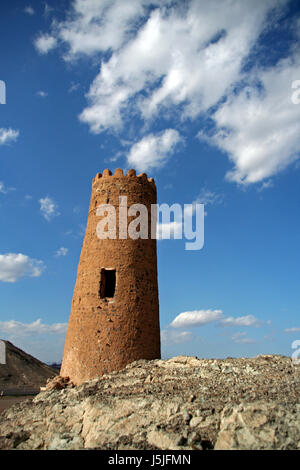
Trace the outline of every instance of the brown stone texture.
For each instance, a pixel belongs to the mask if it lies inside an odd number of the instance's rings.
[[[137,176],[135,170],[130,170],[125,177],[121,169],[117,169],[113,176],[109,170],[104,170],[103,175],[98,173],[93,181],[87,226],[78,268],[60,375],[69,378],[76,385],[100,375],[121,369],[134,360],[160,358],[160,340],[156,240],[151,238],[151,204],[156,204],[156,187],[152,178],[148,179],[145,173]],[[148,210],[149,218],[148,239],[120,239],[118,228],[119,196],[127,196],[127,205],[144,204]],[[110,204],[116,208],[117,220],[117,239],[100,239],[96,232],[97,224],[103,218],[95,214],[98,206],[104,204]],[[116,280],[114,296],[101,298],[103,294],[103,270],[115,270]],[[135,218],[128,216],[128,223]]]

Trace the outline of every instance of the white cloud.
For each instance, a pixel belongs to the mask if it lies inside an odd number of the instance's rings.
[[[25,336],[51,333],[58,334],[65,334],[67,329],[67,323],[56,323],[48,325],[49,324],[43,324],[41,319],[37,319],[37,320],[29,324],[20,322],[14,320],[4,321],[0,321],[0,332],[3,334],[15,337],[21,337]]]
[[[127,161],[129,165],[135,168],[139,171],[148,171],[146,170],[162,166],[165,162],[173,153],[181,140],[180,134],[175,129],[168,129],[163,132],[155,135],[154,134],[150,134],[144,137],[138,142],[133,145],[130,150],[127,157]]]
[[[127,40],[131,38],[136,26],[137,22],[141,20],[146,13],[145,7],[150,4],[154,5],[161,2],[148,0],[122,0],[121,2],[117,0],[75,0],[72,4],[66,21],[59,22],[55,22],[52,33],[56,39],[67,45],[68,51],[65,55],[65,60],[70,60],[79,57],[84,54],[90,56],[101,51],[116,50]]]
[[[291,328],[287,328],[284,330],[287,334],[288,333],[300,332],[300,327],[293,327]]]
[[[43,262],[29,257],[26,255],[20,253],[16,254],[12,253],[0,255],[0,281],[13,283],[24,277],[39,277],[42,273],[45,268]]]
[[[68,248],[62,247],[60,248],[56,251],[55,256],[59,257],[63,256],[63,257],[67,255],[68,251]]]
[[[144,117],[154,116],[161,108],[183,104],[182,118],[194,117],[218,102],[239,76],[241,65],[262,30],[267,13],[274,7],[273,0],[258,1],[254,0],[250,3],[243,4],[238,0],[211,0],[210,2],[195,0],[186,3],[176,2],[168,9],[168,1],[132,0],[114,1],[76,0],[73,4],[67,20],[62,22],[55,22],[50,34],[41,35],[38,39],[38,49],[46,52],[60,42],[67,46],[66,60],[74,59],[83,54],[88,56],[101,52],[114,52],[108,60],[101,63],[100,71],[91,87],[88,97],[90,103],[81,116],[82,120],[89,123],[93,132],[99,132],[108,127],[120,125],[122,111],[137,94],[144,90],[147,95],[135,102]],[[282,1],[277,1],[275,5],[281,5]]]
[[[277,19],[276,12],[283,11],[287,0],[253,0],[247,3],[236,0],[199,0],[167,2],[144,0],[74,0],[65,21],[54,21],[50,32],[39,36],[34,43],[40,53],[45,53],[62,43],[65,60],[74,60],[83,55],[88,56],[104,53],[99,69],[87,95],[87,105],[80,115],[80,120],[88,124],[92,132],[97,134],[107,130],[120,130],[126,121],[133,116],[143,118],[147,125],[158,116],[162,122],[175,116],[178,121],[193,120],[200,116],[211,117],[215,125],[214,133],[208,137],[201,129],[198,136],[204,138],[227,154],[234,166],[227,174],[228,180],[241,184],[257,183],[279,172],[298,158],[300,150],[300,106],[292,104],[292,81],[300,78],[300,57],[295,46],[289,57],[268,68],[262,68],[259,64],[244,75],[243,67],[264,29],[268,26],[266,19],[273,22]],[[139,169],[158,168],[169,160],[155,151],[152,156],[147,146],[158,148],[151,140],[151,133],[134,145],[128,155],[128,159],[139,165]],[[237,93],[236,84],[240,87]]]
[[[100,70],[91,87],[88,95],[89,105],[80,116],[81,120],[89,124],[92,132],[98,133],[108,128],[121,126],[124,112],[129,112],[131,105],[146,119],[154,117],[159,113],[165,117],[173,107],[182,106],[179,115],[180,119],[195,118],[219,101],[239,77],[242,63],[249,53],[262,28],[266,14],[275,3],[270,0],[263,2],[253,1],[244,5],[239,1],[215,1],[207,2],[195,0],[184,5],[177,3],[175,8],[165,9],[160,2],[160,8],[152,10],[146,21],[137,32],[134,38],[127,42],[106,61],[102,62]]]
[[[161,223],[162,222],[157,223],[157,230],[156,237],[158,240],[169,239],[173,237],[176,239],[182,237],[183,231],[183,223],[179,221],[169,221],[171,222]]]
[[[31,16],[35,14],[35,12],[33,8],[31,7],[33,6],[28,5],[30,6],[25,7],[23,11],[27,14]]]
[[[42,198],[39,200],[40,206],[40,210],[42,214],[43,217],[48,221],[52,220],[55,217],[60,215],[57,204],[51,198],[47,196],[48,197]]]
[[[167,328],[166,328],[161,331],[161,340],[163,345],[170,344],[182,344],[190,341],[194,338],[193,337],[192,333],[188,331],[179,331],[171,330]]]
[[[216,131],[210,140],[222,150],[227,152],[234,165],[234,169],[227,174],[228,179],[241,184],[256,183],[275,174],[300,157],[300,106],[293,104],[291,99],[292,93],[291,82],[300,76],[300,55],[296,55],[287,59],[283,59],[274,67],[253,72],[250,77],[251,83],[237,94],[232,93],[213,115],[216,125]],[[259,83],[262,88],[257,88]]]
[[[231,316],[229,317],[223,317],[223,311],[219,309],[214,310],[208,309],[206,310],[197,310],[185,312],[179,314],[175,318],[170,324],[171,327],[176,328],[189,328],[193,327],[202,326],[210,323],[214,323],[219,326],[226,327],[242,326],[247,327],[257,327],[262,325],[262,322],[252,315],[249,315],[235,318]]]
[[[34,44],[37,50],[40,54],[46,54],[51,50],[55,48],[57,44],[57,39],[54,37],[50,35],[46,34],[47,35],[41,35],[37,37],[34,41]]]
[[[183,208],[180,204],[174,204],[170,206],[164,204],[158,205],[156,238],[159,240],[168,239],[168,240],[172,238],[177,239],[189,238],[188,231],[189,222],[192,222],[194,215],[196,218],[197,231],[200,241],[201,220],[203,207],[198,207],[202,205],[201,200],[197,199],[192,202],[192,204],[185,204]],[[205,217],[206,213],[204,210],[203,214]],[[174,220],[171,220],[173,215]],[[195,232],[192,237],[195,237]]]
[[[220,320],[219,325],[222,326],[230,326],[228,327],[235,326],[259,326],[261,323],[255,316],[251,315],[247,315],[247,316],[238,317],[236,318],[232,317],[228,317]]]
[[[0,128],[0,145],[4,145],[16,141],[19,135],[19,132],[20,131],[9,128]]]
[[[180,313],[171,323],[170,326],[176,328],[184,328],[191,327],[200,326],[215,322],[219,320],[222,316],[222,310],[207,310],[198,310]]]
[[[41,97],[43,98],[48,96],[48,93],[42,90],[41,90],[37,92],[36,91],[36,95]]]

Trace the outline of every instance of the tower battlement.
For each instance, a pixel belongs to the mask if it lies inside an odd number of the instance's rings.
[[[127,179],[134,179],[138,181],[139,180],[145,182],[147,181],[155,186],[155,183],[153,178],[148,178],[146,173],[136,174],[136,170],[132,169],[128,170],[126,176],[121,168],[117,168],[113,175],[112,173],[109,169],[105,169],[101,175],[101,173],[97,173],[95,178],[93,180],[93,184],[97,183],[98,182],[103,179],[110,178]]]

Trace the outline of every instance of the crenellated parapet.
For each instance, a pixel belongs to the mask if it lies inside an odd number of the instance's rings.
[[[155,186],[155,183],[153,178],[148,178],[146,173],[136,174],[136,170],[132,169],[129,169],[125,175],[122,169],[118,168],[117,168],[113,175],[112,173],[109,169],[105,169],[101,175],[101,173],[97,173],[95,178],[93,180],[93,184],[96,184],[98,182],[108,178],[125,179],[134,179],[137,181],[144,182],[148,182],[153,185]]]

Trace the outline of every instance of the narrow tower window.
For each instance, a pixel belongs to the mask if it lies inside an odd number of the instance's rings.
[[[116,282],[116,270],[109,269],[102,269],[101,272],[100,288],[99,292],[100,294],[100,298],[110,298],[114,297]]]

